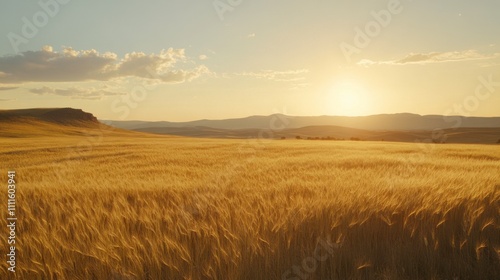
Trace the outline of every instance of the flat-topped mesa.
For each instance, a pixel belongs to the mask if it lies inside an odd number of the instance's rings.
[[[52,108],[48,109],[42,108],[44,109],[33,109],[11,110],[4,110],[0,111],[0,121],[14,121],[31,120],[35,120],[54,123],[66,125],[85,124],[90,125],[99,124],[97,118],[90,113],[85,112],[81,109],[65,108]]]
[[[55,122],[63,124],[68,124],[78,122],[87,122],[98,123],[97,118],[90,113],[85,112],[81,109],[65,108],[55,109],[51,111],[44,113],[41,117],[41,119],[52,122]]]

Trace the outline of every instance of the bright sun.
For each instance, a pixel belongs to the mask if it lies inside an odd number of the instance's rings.
[[[367,113],[367,104],[368,106],[367,97],[368,97],[364,88],[358,83],[351,81],[343,81],[334,85],[330,93],[330,103],[331,109],[334,113],[338,115],[351,116],[356,116],[363,115]]]

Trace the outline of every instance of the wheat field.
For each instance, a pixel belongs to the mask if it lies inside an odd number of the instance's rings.
[[[0,138],[2,184],[6,186],[8,169],[17,173],[18,257],[15,274],[8,271],[5,262],[0,269],[0,279],[294,279],[500,279],[500,148],[492,145],[443,145],[373,142],[283,140],[270,141],[198,139],[135,135],[122,136],[87,133],[81,136],[37,136],[21,138]],[[6,187],[4,188],[0,208],[7,209]],[[7,246],[5,242],[0,251],[5,257]],[[9,236],[5,226],[1,236]]]

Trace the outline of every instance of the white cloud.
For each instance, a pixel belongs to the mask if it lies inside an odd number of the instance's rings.
[[[311,85],[308,83],[296,83],[291,86],[290,90],[300,90],[308,87]]]
[[[193,80],[205,74],[211,74],[210,70],[206,67],[206,66],[202,65],[190,70],[173,70],[166,73],[162,75],[161,80],[161,81],[169,83],[179,83],[188,82]]]
[[[264,70],[257,72],[249,72],[237,73],[237,75],[245,76],[254,78],[271,80],[281,82],[291,82],[303,80],[306,78],[302,75],[310,72],[306,69],[300,69],[296,70],[279,71],[271,70]]]
[[[200,54],[198,58],[200,59],[198,60],[204,60],[208,59],[208,56],[203,54],[201,56]]]
[[[366,67],[376,65],[395,65],[418,64],[440,63],[449,62],[464,61],[475,60],[490,59],[500,57],[500,53],[489,55],[482,54],[475,50],[467,50],[465,51],[443,52],[419,53],[411,53],[406,56],[402,58],[397,60],[383,61],[376,61],[365,59],[361,60],[356,64]]]
[[[69,47],[64,48],[62,52],[55,52],[51,46],[45,46],[39,51],[29,51],[13,56],[0,57],[0,83],[51,82],[107,81],[119,78],[132,77],[160,81],[164,83],[180,83],[191,80],[205,73],[210,72],[206,66],[200,65],[192,69],[180,69],[175,67],[177,63],[186,60],[184,49],[176,49],[170,48],[162,51],[158,54],[147,54],[140,52],[127,53],[121,60],[116,54],[108,52],[102,54],[94,50],[77,51]]]
[[[247,37],[248,38],[250,39],[256,37],[256,34],[254,33],[250,33],[252,34],[248,34]]]

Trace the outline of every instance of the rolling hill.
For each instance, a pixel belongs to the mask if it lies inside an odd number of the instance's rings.
[[[302,138],[326,138],[345,139],[358,138],[363,140],[382,141],[412,142],[465,143],[497,143],[500,138],[500,117],[472,117],[429,115],[423,116],[414,114],[403,113],[399,114],[388,114],[358,117],[324,116],[311,117],[293,116],[278,114],[267,116],[253,116],[245,118],[218,120],[202,120],[187,122],[172,122],[162,121],[158,122],[136,121],[104,121],[116,127],[150,133],[195,137],[222,138],[256,138],[260,137],[275,138],[294,138],[298,136]]]
[[[289,139],[298,138],[315,140],[318,138],[325,140],[329,137],[332,140],[347,140],[353,138],[369,141],[417,142],[460,143],[470,143],[493,144],[500,140],[500,128],[470,128],[444,129],[440,131],[419,130],[417,131],[374,131],[343,127],[335,126],[308,126],[299,128],[287,129],[276,131],[261,129],[221,129],[206,127],[154,127],[138,129],[136,131],[151,133],[192,137],[211,138],[256,138],[260,137],[269,138],[280,139],[284,138]]]
[[[41,109],[0,110],[0,137],[26,137],[58,135],[75,136],[102,134],[120,136],[140,135],[154,138],[155,134],[205,138],[231,138],[235,139],[256,138],[290,139],[299,137],[303,139],[328,139],[332,140],[357,139],[372,141],[471,143],[493,144],[498,142],[500,138],[500,118],[460,117],[449,117],[456,122],[460,120],[462,127],[452,128],[453,123],[443,116],[422,116],[409,114],[380,115],[365,117],[294,117],[282,115],[256,116],[240,119],[216,120],[204,120],[182,123],[130,121],[102,121],[110,124],[104,124],[91,114],[78,109],[68,108],[45,108]],[[328,123],[342,123],[347,125],[333,125]],[[405,128],[404,122],[409,123]]]
[[[284,126],[288,129],[310,126],[337,126],[368,130],[424,130],[445,129],[461,127],[484,128],[500,128],[500,117],[472,117],[452,116],[430,115],[423,116],[415,114],[402,113],[400,114],[386,114],[356,117],[332,116],[289,116],[281,114],[276,114],[268,116],[252,116],[244,118],[239,118],[219,120],[201,120],[186,122],[172,122],[162,121],[158,122],[136,121],[102,121],[113,126],[125,129],[142,129],[154,127],[169,127],[173,128],[186,127],[209,127],[219,129],[267,129],[271,127],[274,122]]]

